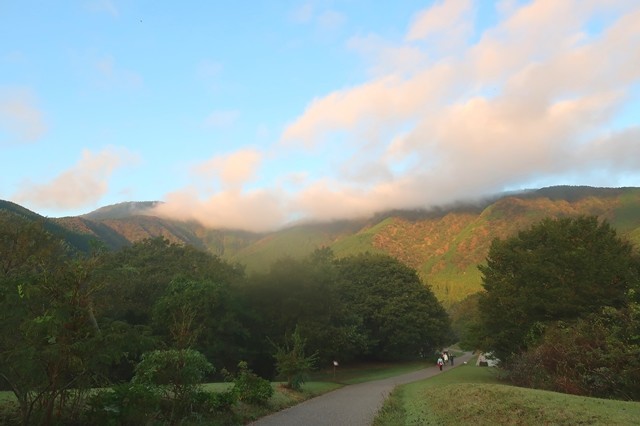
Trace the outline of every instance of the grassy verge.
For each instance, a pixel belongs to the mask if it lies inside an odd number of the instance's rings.
[[[380,411],[374,423],[375,426],[418,424],[422,425],[495,424],[525,425],[536,424],[571,425],[582,424],[635,425],[640,417],[640,403],[589,398],[515,387],[502,384],[496,377],[493,368],[475,367],[473,360],[468,364],[448,371],[427,380],[400,386],[395,389]]]
[[[224,421],[220,424],[246,424],[257,419],[298,404],[306,400],[341,387],[342,385],[336,383],[322,382],[308,382],[303,385],[301,392],[296,392],[283,387],[281,383],[272,383],[275,393],[265,405],[250,405],[239,403],[234,406],[232,416],[235,422],[228,422]]]

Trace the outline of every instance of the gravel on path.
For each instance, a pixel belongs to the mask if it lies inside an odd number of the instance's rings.
[[[299,404],[255,421],[250,425],[257,426],[342,426],[367,426],[371,425],[378,411],[387,397],[397,385],[408,383],[428,378],[441,373],[436,365],[413,372],[385,379],[347,386],[311,399]],[[442,372],[455,368],[471,358],[472,353],[465,353],[465,355],[455,358],[455,366],[446,366]]]

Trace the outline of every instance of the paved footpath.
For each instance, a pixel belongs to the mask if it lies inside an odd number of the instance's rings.
[[[398,385],[425,379],[441,373],[436,365],[428,368],[386,379],[346,386],[337,390],[327,393],[258,420],[250,425],[256,426],[350,426],[370,426],[376,414],[392,390]],[[455,365],[444,367],[443,372],[455,368],[471,358],[472,353],[465,353],[465,355],[455,358]]]

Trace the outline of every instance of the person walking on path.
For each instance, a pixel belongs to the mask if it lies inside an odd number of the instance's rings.
[[[444,370],[443,369],[444,362],[442,358],[443,357],[439,357],[437,361],[437,365],[438,365],[440,371]]]
[[[394,377],[347,386],[311,399],[297,405],[257,420],[250,425],[257,426],[370,426],[385,400],[394,388],[399,385],[426,379],[439,374],[439,370],[435,365],[431,367]],[[472,357],[472,353],[468,352],[460,357],[460,361],[467,361]]]

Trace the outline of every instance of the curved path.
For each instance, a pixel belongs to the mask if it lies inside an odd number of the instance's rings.
[[[386,379],[346,386],[340,389],[327,393],[258,420],[250,425],[259,426],[319,426],[323,425],[332,426],[367,426],[371,425],[376,414],[392,390],[398,385],[416,381],[431,377],[440,373],[437,365],[428,368]],[[471,358],[472,353],[465,353],[465,355],[455,358],[455,366],[445,366],[443,372],[456,367]]]

